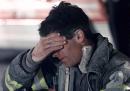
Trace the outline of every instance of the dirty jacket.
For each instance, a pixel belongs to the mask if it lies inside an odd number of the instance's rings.
[[[97,41],[93,52],[89,60],[86,65],[86,73],[82,73],[79,69],[78,67],[73,67],[72,70],[74,77],[69,79],[73,79],[74,80],[70,82],[74,85],[72,89],[71,85],[69,91],[125,91],[130,90],[130,59],[126,56],[120,52],[114,49],[113,50],[112,44],[108,42],[108,39],[104,37],[99,34],[96,34],[96,41]],[[63,79],[58,80],[60,79],[58,78],[62,76],[60,75],[66,75],[62,73],[65,69],[58,61],[58,59],[55,59],[50,56],[51,57],[46,58],[44,62],[40,63],[36,63],[32,61],[31,56],[31,49],[27,51],[20,54],[13,60],[9,66],[6,71],[4,85],[4,91],[46,91],[50,88],[52,88],[55,86],[56,91],[63,91],[58,88],[62,85],[57,83],[62,82]]]

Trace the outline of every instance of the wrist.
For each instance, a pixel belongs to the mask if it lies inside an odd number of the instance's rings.
[[[41,55],[42,54],[38,53],[38,51],[34,48],[31,53],[32,60],[37,63],[38,61],[39,63],[42,59],[41,60]]]
[[[35,70],[39,68],[39,66],[40,62],[37,62],[33,61],[32,56],[31,57],[32,50],[28,51],[28,52],[26,56],[25,55],[25,59],[26,60],[22,61],[22,65],[25,70],[30,73],[35,72]]]

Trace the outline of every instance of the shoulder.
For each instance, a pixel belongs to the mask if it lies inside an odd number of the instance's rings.
[[[114,87],[122,85],[122,86],[125,85],[130,84],[130,82],[127,80],[130,80],[130,58],[125,55],[122,53],[118,51],[114,51],[112,55],[110,60],[109,61],[109,62],[106,67],[107,69],[106,75],[103,76],[105,76],[104,79],[104,84],[106,87],[107,88]]]
[[[114,68],[112,67],[117,68],[128,68],[128,69],[130,69],[130,68],[129,68],[128,67],[130,67],[130,62],[130,58],[124,54],[116,50],[114,50],[111,54],[110,58],[109,59],[108,65],[111,65],[107,68]],[[127,66],[127,67],[126,67],[126,66]]]

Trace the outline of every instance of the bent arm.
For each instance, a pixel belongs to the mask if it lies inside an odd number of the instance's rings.
[[[8,89],[10,91],[14,91],[18,89],[26,88],[28,89],[37,87],[34,84],[35,80],[34,82],[34,78],[38,77],[36,76],[42,73],[39,72],[39,64],[41,63],[37,63],[32,60],[31,55],[31,50],[29,50],[25,52],[18,55],[11,63],[8,67],[6,71],[4,82],[5,88],[3,89]],[[45,86],[42,87],[48,88],[47,87],[47,86],[45,82],[45,80],[46,79],[42,79],[42,84],[43,82]],[[41,77],[43,78],[43,76]]]

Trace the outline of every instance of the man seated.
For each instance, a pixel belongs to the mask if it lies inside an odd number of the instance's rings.
[[[108,39],[97,33],[93,33],[92,26],[88,16],[84,13],[82,9],[75,5],[71,5],[70,3],[65,2],[61,2],[58,6],[54,7],[44,21],[43,20],[39,29],[40,38],[38,43],[34,48],[20,54],[14,59],[7,69],[5,76],[5,80],[4,84],[5,86],[4,91],[22,91],[20,90],[29,91],[46,91],[44,90],[51,91],[125,91],[130,89],[130,62],[129,64],[130,59],[123,54],[113,48],[112,44],[108,42]]]

